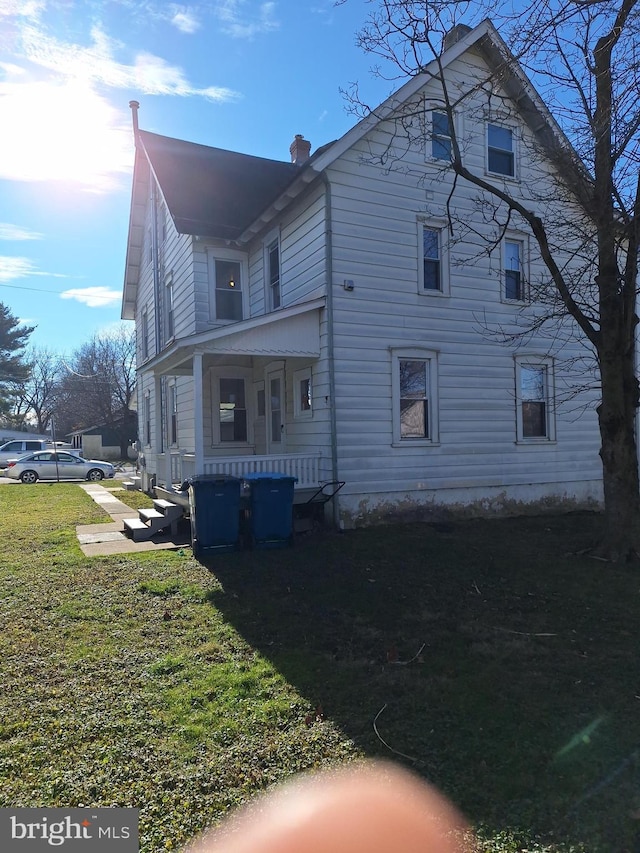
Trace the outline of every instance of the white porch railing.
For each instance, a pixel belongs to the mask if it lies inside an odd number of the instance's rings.
[[[242,477],[247,474],[256,472],[263,473],[276,472],[297,478],[295,486],[299,489],[319,487],[321,452],[292,454],[205,457],[202,472],[197,472],[195,468],[195,455],[171,450],[171,483],[179,483],[190,477],[200,473],[211,476],[229,476]]]
[[[205,458],[204,465],[204,473],[208,475],[226,475],[240,477],[253,472],[265,473],[276,472],[297,478],[296,488],[309,488],[319,486],[319,473],[320,453],[310,454],[303,454],[287,454],[256,456]]]

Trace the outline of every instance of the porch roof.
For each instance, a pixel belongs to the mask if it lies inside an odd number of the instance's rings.
[[[193,358],[194,354],[268,356],[277,357],[320,357],[320,311],[325,305],[325,297],[316,299],[199,334],[177,339],[164,351],[143,365],[142,369],[160,375],[191,375],[193,371]]]

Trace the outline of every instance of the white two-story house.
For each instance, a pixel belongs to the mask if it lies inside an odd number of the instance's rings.
[[[137,322],[139,436],[145,485],[170,489],[195,474],[239,474],[253,470],[279,471],[296,475],[300,495],[326,481],[345,481],[333,502],[335,523],[350,527],[391,519],[428,518],[452,511],[477,514],[595,505],[602,499],[595,393],[587,385],[564,401],[565,367],[585,352],[576,334],[518,333],[537,308],[531,284],[545,274],[531,236],[514,223],[501,231],[488,252],[478,242],[491,227],[474,187],[454,182],[448,166],[450,139],[440,85],[428,69],[340,139],[314,151],[301,135],[293,139],[290,162],[274,161],[157,135],[138,128],[137,104],[133,102],[136,151],[122,315]],[[552,200],[555,177],[551,164],[530,163],[528,142],[550,118],[522,74],[490,98],[478,84],[502,43],[488,21],[445,48],[441,67],[457,91],[471,90],[455,120],[467,162],[526,198],[531,183],[546,185]],[[400,167],[381,168],[379,152],[397,153],[397,107],[411,99],[422,106],[416,120],[428,132],[415,134],[402,151]]]

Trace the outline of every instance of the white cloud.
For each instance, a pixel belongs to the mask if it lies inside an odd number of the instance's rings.
[[[279,28],[279,23],[275,18],[275,2],[265,2],[260,5],[258,11],[245,0],[221,0],[216,7],[215,11],[222,24],[223,32],[233,37],[250,39],[258,34],[272,31]]]
[[[97,26],[91,30],[91,45],[87,47],[63,42],[48,36],[35,26],[24,26],[22,39],[25,58],[37,65],[52,71],[62,79],[104,84],[112,88],[133,89],[152,95],[199,96],[218,101],[228,101],[238,99],[239,93],[224,87],[212,86],[200,89],[192,85],[186,77],[182,68],[170,64],[162,58],[146,52],[137,54],[132,65],[120,63],[114,57],[115,51],[122,48],[121,44],[112,39]]]
[[[173,5],[171,9],[172,16],[170,20],[172,24],[181,32],[187,34],[193,34],[201,27],[200,23],[192,9],[188,7]]]
[[[28,258],[12,256],[0,256],[0,281],[10,281],[36,274],[36,268]]]
[[[72,299],[85,304],[89,307],[103,307],[120,302],[122,295],[120,291],[113,290],[103,286],[96,286],[87,288],[66,290],[60,294],[61,298],[66,299]]]
[[[0,222],[0,240],[13,241],[21,241],[42,239],[43,235],[37,232],[29,230],[13,224]]]
[[[46,5],[45,0],[0,0],[0,17],[20,17],[32,19],[36,19],[41,11],[43,11]]]

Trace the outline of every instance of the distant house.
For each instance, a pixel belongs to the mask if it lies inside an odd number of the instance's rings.
[[[448,238],[446,211],[452,180],[441,155],[448,137],[437,110],[438,86],[428,74],[409,82],[394,95],[393,103],[422,97],[425,120],[435,127],[433,137],[404,154],[406,169],[382,171],[369,154],[390,145],[390,102],[338,140],[313,152],[303,136],[294,137],[290,162],[280,162],[165,137],[139,129],[134,102],[136,149],[122,314],[137,323],[139,441],[144,458],[145,483],[171,488],[189,475],[274,470],[295,474],[299,491],[329,480],[346,481],[335,502],[336,521],[347,527],[400,518],[427,518],[445,511],[480,514],[594,505],[602,499],[598,428],[592,392],[585,390],[570,409],[558,404],[567,362],[582,351],[571,334],[550,340],[535,332],[510,348],[486,332],[490,327],[512,330],[518,319],[535,309],[526,284],[544,269],[530,237],[517,230],[505,232],[492,257],[480,256],[475,246]],[[532,172],[526,142],[550,118],[526,85],[523,72],[495,97],[496,107],[459,116],[469,160],[523,188]],[[501,39],[487,21],[444,50],[441,66],[462,85],[471,68],[488,70]],[[477,190],[457,186],[457,212],[479,235],[488,227],[476,202]],[[527,106],[516,122],[501,118],[501,97]],[[551,165],[536,163],[551,186],[556,180]]]
[[[117,423],[110,425],[106,424],[98,425],[71,432],[67,437],[73,448],[81,450],[84,459],[113,460],[120,460],[122,456],[121,440],[122,432],[122,426]],[[135,458],[136,452],[132,445],[136,443],[132,434],[130,451],[126,455],[130,458]]]

